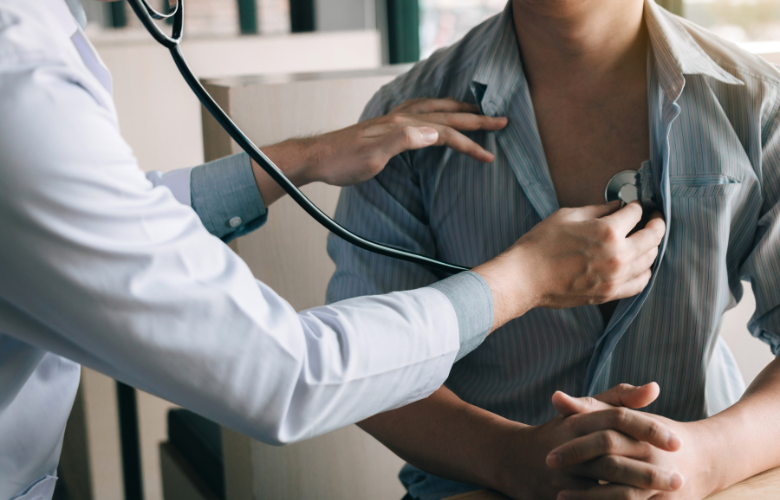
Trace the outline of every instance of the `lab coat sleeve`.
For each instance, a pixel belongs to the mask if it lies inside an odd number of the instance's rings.
[[[55,61],[0,75],[0,184],[4,193],[0,197],[0,331],[24,342],[80,362],[117,379],[191,409],[223,425],[268,443],[285,443],[308,438],[424,397],[443,384],[459,347],[457,314],[444,293],[431,288],[344,301],[298,313],[271,289],[255,280],[244,262],[206,229],[192,209],[176,201],[169,189],[155,188],[136,164],[131,151],[120,135],[113,112],[100,106],[66,67]]]
[[[756,310],[748,325],[750,333],[769,345],[774,355],[780,355],[780,88],[774,86],[774,105],[766,108],[766,115],[762,121],[763,138],[762,151],[762,161],[758,172],[760,184],[760,193],[754,193],[757,199],[760,197],[762,205],[755,239],[752,250],[741,269],[742,279],[750,281],[756,300]]]
[[[178,201],[193,208],[208,231],[226,242],[249,233],[262,226],[267,219],[267,210],[257,187],[249,157],[244,152],[204,164],[194,168],[185,168],[163,173],[158,170],[145,174],[154,186],[166,186]]]

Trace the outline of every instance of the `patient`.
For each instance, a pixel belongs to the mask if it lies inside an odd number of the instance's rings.
[[[646,208],[662,210],[669,226],[650,283],[641,295],[612,304],[556,310],[536,308],[494,333],[480,348],[454,366],[445,387],[424,401],[367,420],[361,426],[409,462],[400,475],[412,499],[438,499],[487,485],[514,498],[649,498],[664,490],[664,499],[697,499],[780,463],[780,361],[769,365],[745,394],[741,376],[719,333],[722,317],[742,296],[741,278],[751,281],[758,305],[749,326],[751,333],[780,353],[780,72],[770,64],[665,11],[649,0],[512,0],[502,14],[485,22],[452,47],[440,51],[382,89],[367,106],[363,119],[381,115],[409,98],[450,97],[479,105],[484,114],[510,118],[505,130],[469,134],[476,142],[497,156],[489,166],[445,148],[431,148],[398,155],[378,177],[341,192],[337,220],[360,235],[471,267],[495,257],[558,208],[602,203],[606,184],[613,175],[627,169],[640,171]],[[646,410],[671,427],[683,444],[673,453],[629,437],[597,410],[575,439],[560,429],[573,419],[554,416],[594,410],[582,402],[554,392],[588,397],[624,382],[639,386],[655,381],[661,394]],[[327,249],[338,267],[328,289],[328,301],[424,286],[444,277],[410,264],[367,253],[332,236]],[[636,418],[636,410],[621,410],[619,420]]]

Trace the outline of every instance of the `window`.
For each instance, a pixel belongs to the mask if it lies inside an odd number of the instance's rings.
[[[501,12],[506,4],[506,0],[420,0],[420,52],[422,58],[428,58],[435,50],[452,44],[461,38],[471,29],[486,19]]]
[[[769,50],[780,52],[780,0],[656,0],[659,4],[675,13],[682,12],[685,17],[728,40],[745,45],[750,50],[765,51]],[[429,57],[435,50],[452,44],[485,19],[500,12],[506,4],[506,0],[420,0],[420,53],[423,58]]]
[[[683,7],[684,16],[694,22],[714,32],[724,38],[737,43],[756,43],[774,41],[780,45],[780,0],[685,0]]]

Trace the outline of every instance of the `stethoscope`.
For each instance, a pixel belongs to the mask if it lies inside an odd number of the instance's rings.
[[[469,268],[445,262],[366,239],[353,233],[336,222],[324,213],[301,192],[281,171],[240,129],[221,108],[194,76],[185,59],[180,48],[183,32],[183,0],[177,0],[175,9],[167,14],[162,14],[150,6],[146,0],[127,0],[133,10],[154,39],[169,50],[176,65],[182,76],[202,104],[237,144],[304,210],[319,223],[335,235],[360,248],[382,255],[422,265],[449,273],[456,273],[469,270]],[[173,19],[171,35],[166,35],[153,21]],[[608,203],[615,189],[608,186],[606,195]],[[622,184],[617,190],[618,200],[624,188]],[[631,176],[626,175],[619,178],[618,183],[625,181]],[[614,177],[622,176],[623,172]]]

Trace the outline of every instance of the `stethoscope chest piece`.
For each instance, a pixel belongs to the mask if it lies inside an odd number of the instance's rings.
[[[627,170],[618,173],[613,176],[608,183],[605,190],[605,201],[609,203],[616,200],[621,200],[621,206],[639,199],[637,187],[637,179],[638,171]]]

